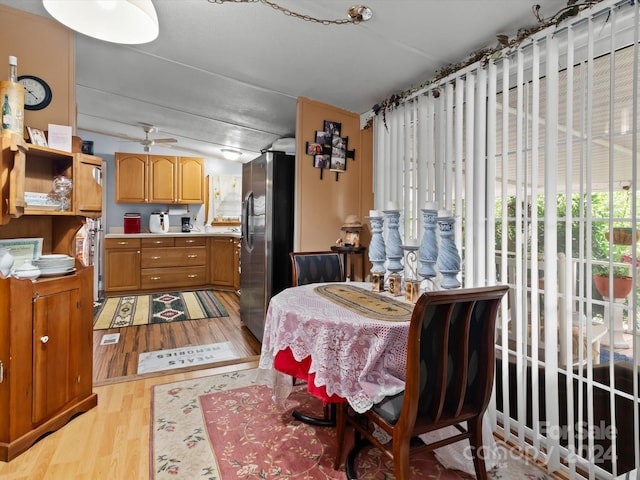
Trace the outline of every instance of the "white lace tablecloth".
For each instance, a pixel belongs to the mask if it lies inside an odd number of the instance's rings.
[[[361,315],[317,294],[314,290],[318,283],[286,289],[271,299],[267,313],[257,381],[273,388],[275,401],[281,401],[288,395],[292,383],[290,377],[274,370],[274,359],[278,352],[290,348],[296,361],[311,357],[310,373],[314,373],[316,386],[325,388],[328,395],[337,395],[346,399],[356,412],[363,412],[385,397],[402,391],[404,387],[409,322],[377,320]],[[372,284],[351,282],[350,285],[370,290]]]

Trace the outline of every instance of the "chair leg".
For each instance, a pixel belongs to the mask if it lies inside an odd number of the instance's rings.
[[[336,452],[334,462],[334,469],[337,470],[339,469],[342,458],[343,448],[344,443],[345,427],[346,421],[345,416],[347,413],[347,403],[341,403],[336,406]]]
[[[487,453],[484,447],[483,440],[482,421],[482,417],[478,417],[475,421],[468,421],[468,427],[471,434],[469,440],[473,456],[474,466],[477,480],[486,480],[488,479],[484,458]]]
[[[411,439],[409,437],[404,439],[396,438],[392,440],[392,445],[394,468],[394,473],[396,480],[410,480],[411,476],[410,469],[410,443]]]
[[[324,404],[324,413],[323,418],[319,418],[308,415],[305,414],[296,410],[292,411],[292,416],[297,420],[302,422],[313,426],[324,427],[334,427],[336,424],[336,403]]]

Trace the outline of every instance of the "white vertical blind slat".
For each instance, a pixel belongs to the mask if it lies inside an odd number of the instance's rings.
[[[473,255],[475,239],[472,232],[475,218],[474,197],[475,160],[474,156],[475,150],[474,146],[475,116],[475,98],[476,76],[471,74],[466,77],[465,94],[466,98],[465,107],[465,148],[464,163],[465,167],[464,214],[456,209],[456,223],[461,223],[463,219],[465,223],[470,229],[470,235],[466,235],[464,240],[465,244],[464,267],[465,272],[464,276],[465,286],[472,285],[474,280],[474,255]]]
[[[545,158],[544,191],[546,208],[544,221],[545,231],[554,231],[557,227],[557,170],[553,166],[558,166],[558,130],[559,74],[558,39],[550,34],[546,39],[546,122],[544,147]],[[553,425],[559,425],[558,396],[558,360],[557,355],[545,355],[545,388],[546,420]],[[545,303],[544,307],[545,317],[545,325],[544,336],[546,346],[557,345],[558,337],[557,312],[557,304],[558,292],[557,282],[550,281],[545,283]],[[553,472],[557,470],[560,464],[559,449],[559,438],[550,435],[547,439],[548,453],[547,457],[548,471]],[[544,250],[547,256],[557,257],[557,235],[544,235]],[[551,279],[557,279],[557,261],[547,261],[545,265],[545,277]]]
[[[530,213],[530,233],[529,237],[530,245],[529,273],[531,289],[531,310],[530,315],[531,345],[536,346],[540,345],[539,338],[540,325],[539,306],[540,296],[538,291],[539,285],[538,232],[537,200],[539,192],[539,186],[538,176],[540,121],[540,50],[539,42],[534,42],[532,46],[531,73],[531,100],[530,107],[531,115],[527,117],[529,122],[527,129],[531,134],[530,153],[529,159],[530,167],[530,191],[527,196],[527,202]],[[532,404],[532,423],[534,432],[533,437],[534,447],[540,450],[540,406],[535,395]],[[557,257],[551,251],[545,256],[544,269],[546,278],[551,279],[557,278],[546,273],[547,263],[555,263]],[[540,380],[537,368],[533,368],[532,373],[532,391],[539,390]],[[539,360],[538,349],[533,347],[531,353],[533,365],[537,365]],[[545,325],[546,329],[554,327],[545,316]],[[544,361],[547,361],[546,350]]]
[[[486,252],[486,185],[487,181],[486,166],[487,96],[487,72],[484,67],[478,70],[476,90],[476,103],[474,123],[474,151],[473,162],[474,166],[473,177],[473,213],[471,234],[474,238],[474,251],[467,251],[467,256],[471,256],[474,265],[473,271],[468,273],[472,282],[467,285],[483,285],[486,281],[485,256],[476,254],[480,252]]]

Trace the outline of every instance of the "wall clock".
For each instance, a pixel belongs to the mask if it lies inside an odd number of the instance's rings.
[[[23,75],[18,77],[18,82],[24,86],[24,108],[27,110],[40,110],[45,108],[51,103],[52,97],[52,91],[48,84],[42,79],[36,76],[28,75]]]

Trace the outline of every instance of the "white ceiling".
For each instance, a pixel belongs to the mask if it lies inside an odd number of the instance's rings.
[[[536,25],[531,6],[538,3],[544,16],[548,17],[567,4],[566,0],[368,0],[364,3],[373,9],[373,19],[358,25],[321,25],[288,16],[261,3],[210,3],[206,0],[153,0],[159,18],[160,34],[156,40],[145,45],[129,46],[106,43],[76,33],[76,87],[79,129],[120,137],[144,137],[140,122],[153,124],[160,130],[151,137],[173,137],[179,140],[172,148],[213,158],[220,158],[220,148],[234,148],[243,151],[240,161],[248,161],[278,138],[295,135],[296,99],[303,96],[361,114],[387,97],[433,78],[440,68],[463,61],[473,52],[496,43],[496,34],[515,35],[518,28]],[[275,0],[281,6],[303,14],[325,19],[345,18],[350,0]],[[0,0],[1,4],[47,16],[40,0]]]

